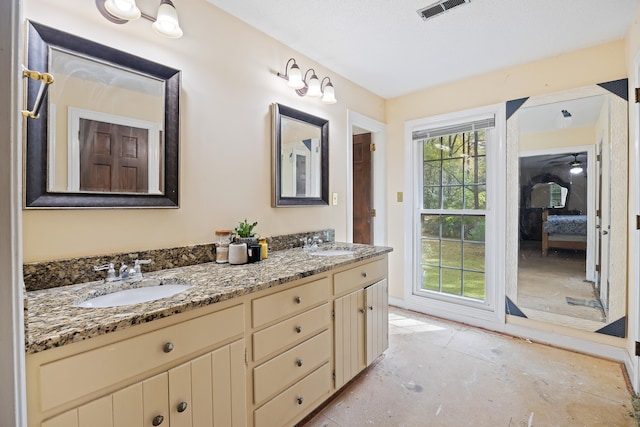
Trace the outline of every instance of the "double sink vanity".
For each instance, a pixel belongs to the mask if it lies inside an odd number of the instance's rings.
[[[330,244],[313,253],[297,248],[272,252],[267,259],[257,263],[235,266],[207,263],[146,273],[141,281],[112,283],[95,282],[27,292],[25,321],[29,426],[55,427],[188,426],[286,426],[299,422],[384,352],[388,345],[387,255],[392,248],[352,244]],[[147,287],[146,302],[122,305],[123,289]],[[152,295],[168,285],[181,287],[172,296]],[[106,296],[105,307],[88,307]]]

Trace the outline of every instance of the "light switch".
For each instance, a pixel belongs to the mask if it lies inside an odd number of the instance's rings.
[[[336,192],[332,193],[332,204],[335,205],[333,206],[338,205],[338,193],[334,193]]]
[[[397,192],[397,202],[403,202],[403,192]]]

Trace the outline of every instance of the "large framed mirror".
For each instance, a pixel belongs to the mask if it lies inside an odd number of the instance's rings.
[[[329,121],[280,104],[274,103],[272,109],[272,207],[328,205],[328,184],[329,180],[328,153]]]
[[[508,244],[518,250],[506,251],[511,258],[507,260],[507,314],[568,327],[620,337],[626,336],[626,223],[628,119],[627,79],[511,101],[507,104],[507,128],[509,175],[519,178],[508,183],[509,194],[518,194],[509,205],[509,218],[517,218],[508,229]]]
[[[153,207],[178,208],[179,99],[180,95],[180,71],[34,22],[28,22],[28,69],[53,75],[54,81],[47,94],[37,119],[27,119],[25,161],[25,208],[76,208]],[[38,94],[39,82],[29,79],[27,90],[27,105],[33,105]]]

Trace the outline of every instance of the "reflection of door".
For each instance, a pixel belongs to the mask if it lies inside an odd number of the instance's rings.
[[[296,154],[295,161],[295,193],[296,197],[306,197],[306,162],[307,158],[303,155]]]
[[[597,229],[596,238],[598,242],[597,248],[600,268],[598,272],[599,288],[599,297],[605,312],[608,312],[609,302],[609,269],[610,263],[609,254],[610,250],[609,241],[611,206],[610,168],[610,153],[608,144],[601,142],[598,146],[600,160],[598,163],[599,169],[597,177],[599,181],[598,184],[599,191],[597,208],[600,214],[597,220],[599,223]]]
[[[371,163],[372,159],[371,144],[371,134],[367,133],[353,136],[353,243],[371,244],[373,242],[372,212],[373,208],[372,203]]]
[[[137,192],[148,192],[148,130],[134,127],[113,124],[86,119],[80,119],[80,191]]]

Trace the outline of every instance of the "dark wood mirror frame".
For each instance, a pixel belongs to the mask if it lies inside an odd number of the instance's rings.
[[[272,207],[278,207],[329,205],[329,121],[295,109],[280,104],[274,103],[272,109]],[[320,128],[321,164],[320,197],[288,197],[282,195],[281,158],[282,147],[281,140],[281,119],[283,116],[297,120]]]
[[[48,106],[45,98],[38,119],[26,119],[25,182],[25,208],[112,208],[116,207],[129,208],[178,208],[179,122],[180,71],[43,25],[28,21],[28,69],[46,73],[49,67],[49,47],[55,46],[87,57],[114,64],[163,80],[165,85],[164,109],[165,113],[164,122],[165,135],[164,146],[164,194],[130,194],[51,192],[47,190],[47,164]],[[27,105],[34,105],[39,88],[39,82],[29,79],[27,90]]]

